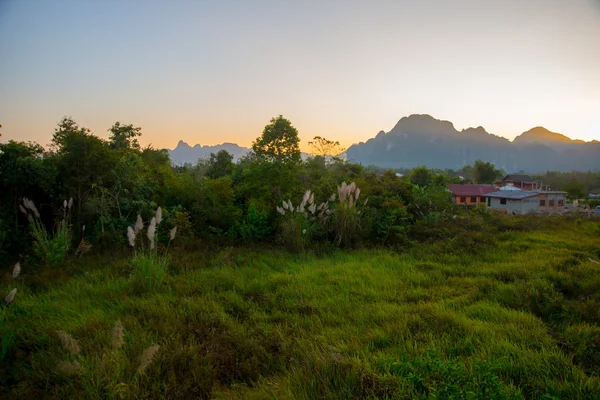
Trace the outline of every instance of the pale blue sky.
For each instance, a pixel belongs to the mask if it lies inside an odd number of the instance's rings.
[[[573,138],[600,140],[600,0],[410,1],[104,1],[0,0],[0,108],[1,140],[34,140],[47,145],[57,121],[66,114],[104,138],[115,120],[143,127],[142,144],[173,148],[180,138],[192,144],[215,144],[227,141],[249,146],[273,116],[284,114],[298,129],[304,144],[317,134],[349,144],[371,138],[380,130],[389,131],[401,117],[417,112],[452,121],[458,129],[482,125],[491,133],[511,138],[538,124]]]

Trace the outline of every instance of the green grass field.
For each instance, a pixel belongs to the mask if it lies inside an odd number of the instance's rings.
[[[170,272],[158,290],[142,291],[130,280],[130,264],[124,255],[94,256],[70,261],[66,267],[52,270],[23,267],[23,275],[11,281],[9,267],[1,282],[2,293],[18,288],[13,304],[0,310],[2,343],[0,398],[105,398],[336,399],[377,398],[386,399],[600,399],[600,265],[588,259],[600,259],[600,224],[596,221],[567,221],[531,231],[504,230],[480,248],[464,248],[459,239],[412,245],[407,251],[365,250],[293,254],[271,249],[171,250]],[[161,348],[144,371],[138,371],[144,350],[157,343]],[[79,343],[80,351],[67,350],[56,333],[59,329],[69,334]],[[123,346],[112,346],[112,330],[118,320],[125,329]]]

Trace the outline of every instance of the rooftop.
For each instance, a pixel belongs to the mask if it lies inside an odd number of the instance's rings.
[[[527,175],[517,174],[509,174],[504,177],[502,181],[505,182],[509,181],[514,182],[533,182],[532,178],[531,177]]]
[[[483,196],[489,193],[494,192],[498,189],[489,184],[448,184],[448,189],[456,196]]]
[[[486,197],[499,198],[503,198],[510,199],[519,200],[531,197],[537,196],[541,193],[530,191],[496,191],[485,195]]]

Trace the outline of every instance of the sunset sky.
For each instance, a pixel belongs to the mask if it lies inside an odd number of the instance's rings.
[[[284,114],[299,131],[305,150],[307,141],[318,134],[348,145],[371,138],[380,130],[389,131],[401,117],[418,112],[454,122],[456,129],[482,125],[488,132],[510,138],[539,125],[576,139],[600,140],[600,0],[404,1],[132,1],[8,1],[0,1],[0,141],[23,140],[48,144],[57,121],[68,115],[103,138],[108,136],[107,129],[116,121],[142,126],[141,144],[173,148],[180,139],[192,144],[211,145],[230,141],[248,147],[274,115]]]

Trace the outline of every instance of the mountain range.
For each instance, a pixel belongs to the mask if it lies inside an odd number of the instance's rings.
[[[542,127],[535,127],[516,137],[512,142],[507,139],[487,132],[483,127],[469,128],[458,131],[451,122],[437,119],[425,114],[414,114],[400,119],[393,129],[388,132],[380,131],[374,138],[350,146],[345,154],[348,161],[388,168],[411,168],[424,165],[430,168],[446,168],[459,169],[467,165],[471,165],[478,159],[490,162],[508,172],[524,171],[531,173],[553,170],[557,171],[590,170],[600,169],[600,141],[585,142],[581,140],[573,140],[564,135],[550,131]],[[234,155],[234,161],[247,154],[251,149],[230,143],[212,146],[189,145],[180,140],[176,148],[168,151],[173,164],[196,163],[198,159],[209,158],[211,153],[224,149]]]
[[[432,168],[446,168],[459,169],[467,165],[471,165],[478,159],[490,162],[508,172],[524,171],[531,173],[553,170],[557,171],[590,170],[600,169],[600,141],[585,142],[580,140],[572,140],[559,133],[552,132],[542,127],[535,127],[515,138],[512,142],[505,138],[489,133],[482,127],[464,129],[458,132],[451,122],[436,119],[428,115],[420,115],[414,114],[399,120],[392,130],[386,133],[381,130],[373,139],[353,145],[347,150],[348,161],[389,168],[411,168],[422,165]]]

